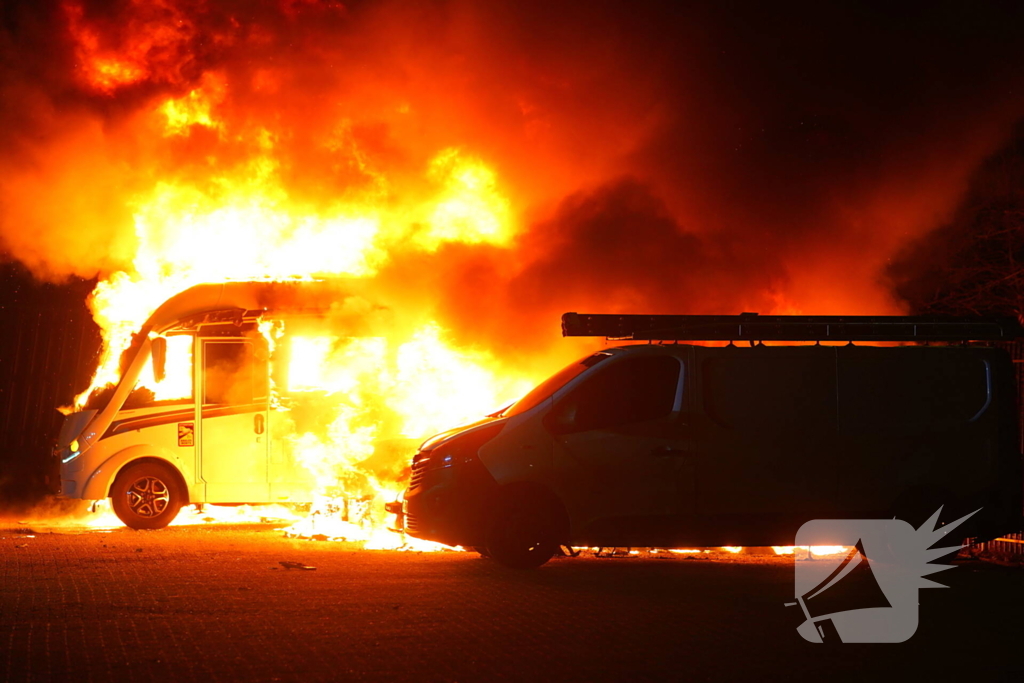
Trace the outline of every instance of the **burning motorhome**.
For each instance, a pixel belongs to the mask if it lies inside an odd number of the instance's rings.
[[[168,299],[149,316],[120,357],[118,380],[83,394],[80,405],[66,416],[55,455],[60,466],[59,487],[62,496],[90,500],[111,499],[115,514],[133,528],[161,528],[172,521],[183,504],[320,503],[317,511],[366,530],[385,528],[383,502],[402,487],[408,458],[416,443],[416,413],[409,425],[400,403],[404,394],[418,389],[412,370],[437,371],[429,357],[421,357],[403,374],[398,368],[389,391],[386,379],[390,365],[417,351],[417,340],[389,351],[386,338],[395,316],[362,302],[358,316],[351,313],[357,282],[336,281],[238,282],[194,286]]]

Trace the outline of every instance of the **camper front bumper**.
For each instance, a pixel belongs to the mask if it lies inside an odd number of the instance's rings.
[[[477,458],[456,465],[417,472],[414,467],[412,482],[405,493],[402,509],[404,520],[404,531],[411,536],[448,545],[473,546],[484,545],[486,536],[494,517],[494,503],[497,499],[498,484]]]
[[[62,480],[61,476],[62,470],[62,454],[69,450],[55,447],[51,453],[50,457],[47,461],[46,470],[44,474],[44,482],[47,492],[53,495],[60,496],[63,492]]]
[[[80,498],[88,474],[86,468],[91,466],[91,457],[83,449],[79,451],[77,441],[72,441],[72,444],[62,447],[55,447],[51,454],[45,480],[49,492],[55,495],[67,498]]]

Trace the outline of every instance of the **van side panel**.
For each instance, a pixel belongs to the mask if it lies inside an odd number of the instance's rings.
[[[929,505],[945,505],[945,520],[973,511],[972,500],[994,486],[1000,455],[999,407],[1008,397],[998,395],[992,359],[974,349],[913,347],[899,348],[863,348],[841,349],[839,366],[840,410],[840,496],[849,510],[881,510]],[[919,526],[935,509],[899,510],[915,517],[906,521]]]
[[[764,521],[766,515],[793,514],[806,516],[829,506],[837,491],[836,431],[837,427],[836,351],[834,347],[697,348],[701,378],[699,409],[694,422],[699,444],[696,471],[697,509],[701,515],[724,516],[753,515]]]
[[[918,527],[941,505],[943,523],[981,508],[964,535],[989,535],[1004,532],[1019,524],[1022,479],[1012,367],[1006,354],[998,349],[971,347],[816,347],[696,348],[700,387],[694,423],[699,445],[695,462],[697,507],[693,525],[700,540],[750,545],[789,544],[802,523],[815,518],[883,518],[895,515]]]

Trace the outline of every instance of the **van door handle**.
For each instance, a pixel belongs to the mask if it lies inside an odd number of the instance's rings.
[[[670,456],[683,456],[691,454],[691,450],[688,448],[683,448],[668,446],[659,446],[661,447],[656,447],[651,450],[651,455],[659,457]]]
[[[260,435],[264,434],[265,428],[265,419],[263,414],[259,413],[254,415],[254,430],[255,434]]]

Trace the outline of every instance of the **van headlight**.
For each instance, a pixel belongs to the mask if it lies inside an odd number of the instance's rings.
[[[503,421],[478,428],[456,436],[442,443],[429,451],[422,452],[416,457],[425,470],[435,470],[473,462],[477,457],[478,449],[492,439],[503,429],[506,422]]]

